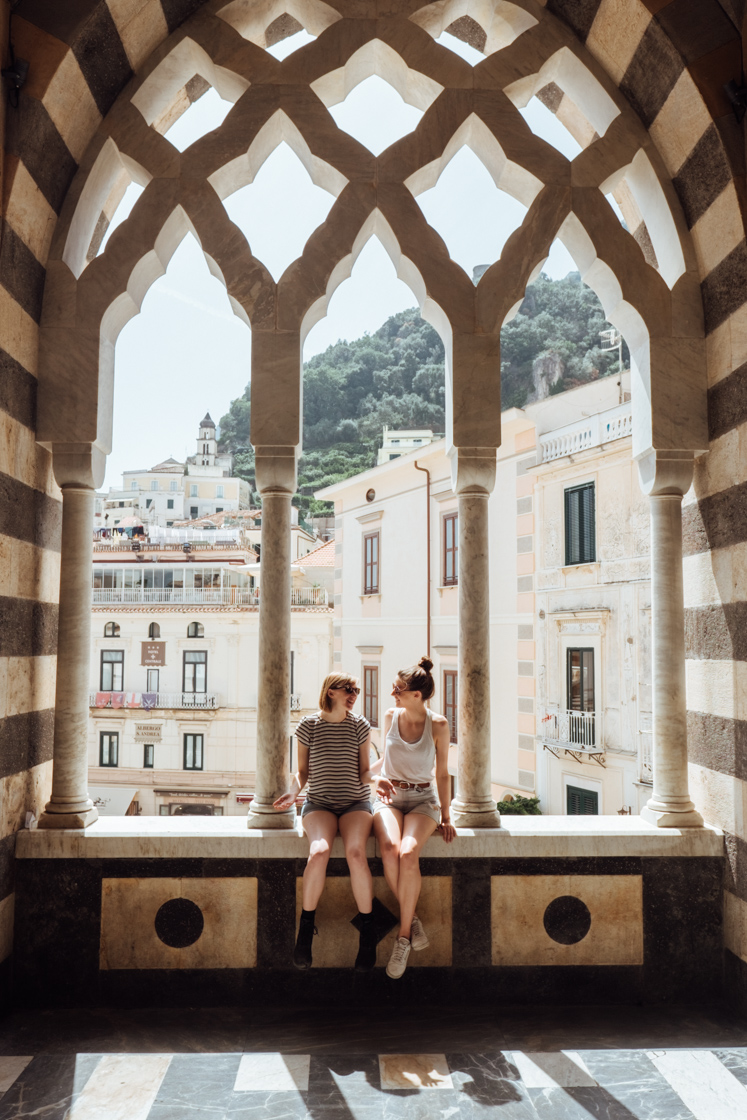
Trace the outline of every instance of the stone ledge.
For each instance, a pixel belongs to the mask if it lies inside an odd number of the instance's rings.
[[[298,826],[293,830],[248,830],[245,818],[110,817],[101,818],[83,832],[69,830],[21,831],[17,834],[16,859],[189,858],[254,858],[275,859],[306,858],[308,845]],[[474,858],[622,857],[718,857],[724,854],[724,834],[716,828],[690,829],[658,829],[637,817],[503,817],[500,830],[459,829],[457,839],[448,847],[437,834],[428,841],[422,854],[429,859]],[[379,856],[378,844],[371,838],[366,851],[369,859]],[[339,836],[331,852],[334,857],[345,856]]]

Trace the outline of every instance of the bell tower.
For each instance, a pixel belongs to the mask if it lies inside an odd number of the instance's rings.
[[[197,444],[196,463],[203,466],[215,466],[216,462],[217,446],[215,425],[208,412],[200,423]]]

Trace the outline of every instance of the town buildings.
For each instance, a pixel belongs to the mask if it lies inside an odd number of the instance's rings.
[[[94,548],[88,747],[90,792],[101,814],[182,815],[246,815],[255,787],[257,728],[258,636],[260,589],[257,555],[243,530],[234,529],[234,541],[167,543],[160,540],[129,544],[96,541]],[[291,598],[291,729],[308,710],[316,710],[320,683],[331,664],[332,609],[318,573],[324,570],[324,560],[319,568],[295,568]],[[288,767],[292,766],[292,740],[288,751]]]
[[[487,504],[490,530],[490,604],[491,784],[496,801],[506,794],[538,795],[544,813],[616,813],[650,796],[650,603],[648,520],[631,456],[631,410],[627,374],[622,383],[610,377],[502,416],[503,443],[498,451],[496,482]],[[459,572],[459,516],[443,439],[399,454],[369,471],[318,492],[317,497],[336,501],[335,664],[360,676],[363,683],[363,711],[380,732],[395,673],[426,653],[433,658],[437,689],[432,706],[447,715],[452,729],[452,771],[456,774],[459,699],[457,611]],[[386,432],[392,446],[401,433]]]

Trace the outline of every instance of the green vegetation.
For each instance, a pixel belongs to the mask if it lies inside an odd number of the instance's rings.
[[[330,505],[313,499],[313,492],[374,466],[384,424],[391,428],[430,428],[436,432],[444,432],[444,348],[438,333],[424,320],[416,308],[394,314],[375,333],[353,341],[340,341],[304,364],[304,453],[299,464],[299,491],[293,502],[307,514],[330,512]],[[607,325],[597,296],[581,282],[579,273],[570,273],[564,280],[552,281],[544,273],[528,289],[520,311],[502,330],[501,390],[503,408],[522,407],[533,393],[536,363],[544,360],[559,378],[550,388],[552,394],[617,371],[617,353],[601,354],[598,333]],[[235,399],[221,422],[221,448],[235,453],[236,472],[255,489],[254,455],[249,443],[250,389],[248,385],[242,397]]]
[[[518,795],[509,795],[503,800],[497,803],[498,811],[503,815],[542,815],[539,805],[539,797],[525,797]]]

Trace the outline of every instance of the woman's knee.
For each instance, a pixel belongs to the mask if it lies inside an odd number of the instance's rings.
[[[346,857],[348,864],[360,865],[367,864],[366,848],[365,843],[354,842],[346,845]]]
[[[403,867],[417,867],[419,862],[419,848],[417,842],[411,837],[404,837],[401,843],[400,850],[400,862]]]
[[[378,842],[381,854],[383,859],[393,859],[399,856],[400,842],[392,838],[388,835],[377,837]]]
[[[330,845],[328,841],[324,839],[320,839],[312,842],[310,846],[308,861],[311,864],[327,863],[330,855]]]

